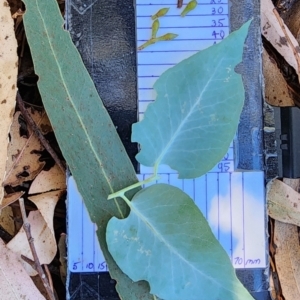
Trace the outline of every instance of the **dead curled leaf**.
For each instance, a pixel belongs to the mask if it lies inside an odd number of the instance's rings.
[[[9,153],[7,162],[6,166],[7,172],[6,177],[4,181],[4,185],[8,185],[15,186],[19,185],[26,180],[26,181],[34,179],[39,172],[41,171],[45,164],[44,162],[40,162],[38,153],[44,149],[40,142],[30,128],[28,128],[28,136],[20,136],[20,127],[19,120],[20,112],[16,112],[14,116],[10,134],[11,134],[11,141],[9,145]],[[43,122],[42,121],[43,117],[40,117],[39,123]]]
[[[46,171],[41,171],[39,175],[35,178],[31,185],[28,193],[30,194],[34,194],[46,192],[53,190],[59,190],[66,189],[66,174],[63,173],[56,163],[50,170]]]
[[[28,197],[28,199],[34,203],[43,217],[48,227],[54,235],[53,226],[53,222],[54,210],[56,205],[58,201],[64,193],[64,190],[60,190],[58,191],[54,191],[33,196]]]
[[[56,254],[57,248],[53,227],[53,221],[54,209],[61,195],[65,191],[52,191],[54,192],[45,193],[29,197],[30,200],[35,203],[38,208],[38,211],[33,211],[29,213],[28,220],[31,225],[31,233],[33,237],[36,250],[41,264],[49,264],[53,259]],[[15,237],[6,246],[20,256],[23,255],[31,259],[33,259],[26,235],[23,226]],[[23,265],[29,275],[33,276],[37,274],[37,272],[31,268],[28,264],[24,262]]]
[[[0,46],[0,99],[0,143],[1,147],[0,156],[0,183],[3,182],[5,175],[7,155],[8,135],[12,120],[13,113],[15,106],[17,73],[18,71],[17,64],[18,60],[17,53],[17,43],[14,31],[14,25],[9,6],[6,0],[0,0]],[[0,187],[0,205],[4,194],[4,190],[1,184]]]
[[[27,274],[22,265],[22,264],[16,254],[6,247],[3,241],[0,238],[0,282],[1,300],[23,299],[26,300],[40,300],[45,299],[38,290],[31,279]]]
[[[277,246],[276,250],[275,259],[277,271],[280,281],[283,295],[285,300],[291,300],[300,299],[300,250],[298,232],[297,226],[276,221],[274,231],[274,242]]]
[[[33,120],[38,126],[42,134],[44,135],[50,132],[53,132],[53,130],[49,119],[45,111],[39,112],[36,110],[27,109],[30,115]]]
[[[60,276],[62,281],[66,286],[67,274],[67,238],[66,234],[62,233],[59,239],[58,245],[59,255],[59,260],[61,264],[60,267]]]
[[[284,77],[281,73],[276,63],[272,57],[270,57],[265,49],[263,49],[263,58],[262,56],[263,65],[264,85],[265,99],[270,105],[277,106],[294,106],[294,102],[291,96],[290,92],[289,87]]]
[[[13,218],[13,212],[11,207],[9,206],[8,206],[3,209],[0,209],[0,226],[8,233],[12,236],[15,234],[15,226]]]
[[[286,18],[284,19],[286,20],[285,22],[288,28],[289,28],[291,32],[298,42],[299,44],[300,40],[300,1],[295,1]]]
[[[4,197],[0,206],[0,209],[2,209],[6,207],[19,199],[25,192],[21,191],[20,192],[16,192],[11,194],[9,194]]]
[[[288,223],[300,226],[300,194],[293,189],[289,186],[281,181],[277,179],[272,179],[267,185],[267,202],[268,214],[273,218],[282,222]]]
[[[285,59],[296,71],[299,77],[300,71],[300,57],[299,53],[300,51],[299,44],[291,33],[287,26],[281,26],[279,22],[283,22],[275,9],[273,4],[271,0],[262,0],[261,5],[261,30],[263,35],[273,46]]]

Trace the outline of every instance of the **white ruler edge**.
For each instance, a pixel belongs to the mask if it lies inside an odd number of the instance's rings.
[[[182,188],[193,199],[209,222],[214,234],[228,254],[235,268],[266,268],[265,229],[265,206],[264,173],[259,171],[241,172],[234,172],[234,153],[232,144],[223,160],[219,163],[207,174],[199,178],[191,180],[179,180],[175,172],[166,166],[160,166],[161,181]],[[228,20],[228,5],[227,1],[215,4],[221,0],[198,0],[198,7],[184,18],[180,17],[174,0],[158,0],[148,1],[136,0],[137,28],[137,47],[150,38],[152,22],[150,16],[163,7],[170,7],[168,14],[159,20],[161,25],[158,36],[170,32],[180,34],[176,40],[158,43],[138,52],[138,78],[139,116],[141,120],[147,105],[156,98],[152,86],[162,72],[200,50],[211,46],[214,42],[218,42],[229,33]],[[68,263],[70,272],[96,272],[107,271],[107,267],[96,236],[96,226],[91,222],[86,209],[78,192],[74,180],[70,176],[68,183]],[[153,169],[141,166],[141,174],[137,174],[139,179],[143,179],[151,173]],[[218,24],[223,26],[213,26]]]

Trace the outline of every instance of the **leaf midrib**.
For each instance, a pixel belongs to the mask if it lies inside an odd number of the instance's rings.
[[[74,109],[86,136],[91,149],[92,149],[93,154],[94,154],[99,165],[99,167],[103,175],[106,180],[110,190],[112,194],[113,193],[115,192],[111,184],[108,176],[105,171],[105,170],[101,165],[101,160],[98,155],[94,148],[85,126],[82,120],[75,104],[73,101],[73,99],[70,94],[64,79],[64,77],[61,69],[56,56],[56,53],[50,41],[50,37],[47,28],[43,15],[39,7],[39,1],[35,0],[37,9],[40,15],[41,19],[43,23],[44,29],[46,33],[49,45],[53,54],[60,76],[62,80],[63,85],[68,96],[68,98]],[[120,214],[123,219],[125,217],[124,216],[122,212],[118,203],[117,202],[115,197],[114,199],[115,203]]]
[[[197,272],[205,278],[209,279],[221,288],[230,292],[234,294],[239,295],[239,294],[234,292],[230,289],[222,285],[212,277],[208,276],[192,265],[169,243],[166,240],[154,226],[148,220],[135,206],[133,201],[128,203],[131,209],[131,213],[135,213],[139,219],[140,219],[144,222],[146,226],[150,228],[150,229],[157,238],[163,242],[170,250],[170,252],[171,252],[178,256],[178,258],[185,262],[185,263],[193,268]]]
[[[193,105],[188,113],[184,118],[169,141],[168,142],[166,146],[161,153],[155,162],[155,164],[156,166],[161,165],[160,164],[163,159],[165,155],[171,147],[174,142],[181,131],[181,129],[189,118],[192,113],[193,113],[195,108],[199,103],[202,99],[203,94],[206,90],[208,85],[210,84],[211,80],[217,71],[219,66],[223,60],[223,58],[221,58],[216,67],[214,71],[209,78],[209,79],[202,90],[198,98],[198,99]],[[169,102],[169,97],[168,100]]]

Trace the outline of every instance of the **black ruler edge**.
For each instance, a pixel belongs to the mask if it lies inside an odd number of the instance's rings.
[[[239,170],[264,170],[264,151],[263,147],[264,143],[263,128],[263,109],[262,86],[262,59],[261,61],[262,46],[260,24],[260,1],[232,0],[230,4],[230,28],[232,32],[237,29],[246,21],[253,18],[249,31],[245,47],[246,51],[244,52],[243,61],[236,69],[242,76],[245,90],[245,104],[241,115],[240,122],[237,133],[237,137],[234,141],[235,161],[235,167]],[[236,274],[240,280],[256,300],[271,300],[269,289],[269,264],[266,268],[250,269],[236,269]],[[265,207],[266,261],[269,262],[269,256],[268,249],[269,249],[267,232],[268,224],[267,212]]]
[[[135,1],[131,0],[120,1],[116,0],[66,0],[66,25],[78,50],[113,121],[137,172],[139,167],[134,157],[138,150],[137,145],[130,142],[131,130],[131,125],[137,121],[137,89],[136,56],[135,7]],[[245,87],[246,99],[236,140],[234,144],[236,155],[236,165],[238,169],[249,170],[263,170],[262,125],[261,62],[260,55],[261,51],[260,30],[260,8],[258,0],[252,2],[233,0],[230,7],[230,16],[231,30],[237,29],[246,21],[253,18],[247,41],[247,52],[243,59],[243,63],[236,70],[242,74]],[[91,299],[108,300],[119,300],[118,295],[115,290],[115,281],[111,279],[108,272],[82,273],[68,272],[68,280],[67,285],[68,299],[75,300]],[[268,269],[237,269],[236,274],[256,300],[270,300],[268,289],[269,285],[268,278],[268,273]],[[266,257],[268,248],[266,244]]]
[[[108,1],[100,0],[67,0],[66,5],[66,26],[71,35],[73,42],[79,51],[84,63],[94,82],[97,90],[113,122],[129,156],[137,172],[138,165],[135,159],[138,149],[137,144],[131,143],[131,125],[138,120],[137,93],[137,75],[135,21],[135,8],[132,0],[112,0]],[[120,300],[115,288],[115,281],[111,279],[108,272],[80,273],[73,273],[68,270],[67,289],[67,298],[71,300]]]

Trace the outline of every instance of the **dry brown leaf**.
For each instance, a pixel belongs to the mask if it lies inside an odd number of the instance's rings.
[[[39,175],[35,178],[31,185],[28,193],[31,194],[35,194],[49,191],[53,190],[66,189],[66,174],[62,172],[62,171],[56,164],[48,171],[41,171]]]
[[[21,191],[20,192],[16,192],[5,196],[2,201],[2,204],[0,205],[0,209],[2,209],[6,207],[19,199],[25,192]]]
[[[63,283],[66,284],[67,274],[67,255],[66,244],[67,238],[66,234],[62,233],[59,239],[58,245],[59,255],[59,260],[61,264],[60,267],[60,276]]]
[[[270,105],[277,106],[294,106],[294,102],[291,97],[287,82],[286,81],[278,68],[276,63],[272,57],[270,57],[265,49],[263,49],[263,70],[265,90],[265,99]]]
[[[31,279],[27,274],[22,265],[22,264],[16,254],[7,248],[0,238],[0,282],[1,300],[17,300],[21,299],[28,300],[40,300],[45,299],[38,290]]]
[[[17,53],[17,43],[14,31],[14,25],[9,6],[6,0],[0,0],[0,46],[0,99],[0,143],[1,147],[0,156],[0,205],[4,194],[4,190],[1,184],[5,177],[6,163],[7,157],[8,135],[12,121],[13,112],[15,107],[17,74],[18,70],[17,65],[18,60]]]
[[[3,209],[0,210],[0,225],[12,236],[14,236],[15,232],[15,226],[13,218],[13,212],[11,207],[9,206],[8,206]]]
[[[279,23],[281,22],[283,23],[282,19],[278,15],[271,0],[262,0],[261,5],[261,30],[263,35],[296,71],[299,77],[300,67],[300,58],[299,54],[300,50],[298,43],[287,27],[288,26],[284,26],[284,31]]]
[[[45,135],[50,132],[53,132],[53,130],[49,119],[45,111],[41,112],[34,110],[28,109],[28,111],[30,114],[30,115],[34,121],[38,126],[42,134]]]
[[[47,225],[54,235],[53,226],[53,222],[54,210],[56,205],[58,201],[61,197],[64,192],[63,190],[58,190],[60,191],[54,191],[33,196],[28,197],[28,199],[34,203],[37,207],[44,219]]]
[[[274,282],[272,276],[270,276],[269,286],[269,290],[270,296],[272,300],[276,300],[276,291],[274,286]]]
[[[267,200],[268,214],[273,218],[282,222],[288,223],[300,226],[300,194],[286,184],[277,179],[272,179],[267,185]]]
[[[270,234],[269,241],[269,250],[270,276],[269,289],[272,300],[283,300],[281,296],[282,295],[281,288],[276,268],[275,259],[276,250],[276,246],[274,243],[274,225],[276,221],[277,220],[269,219],[269,236]]]
[[[295,1],[291,9],[289,11],[288,15],[286,19],[286,24],[298,42],[299,44],[300,40],[300,1]]]
[[[297,226],[276,221],[275,223],[274,236],[274,241],[277,247],[276,252],[275,259],[277,271],[279,278],[283,295],[286,300],[291,300],[300,299],[300,250],[298,232]]]
[[[38,257],[41,264],[48,264],[52,261],[55,256],[57,250],[56,241],[53,232],[53,226],[50,228],[48,227],[46,222],[42,215],[39,211],[31,211],[28,217],[28,221],[31,225],[31,232]],[[15,237],[7,244],[7,247],[20,256],[23,255],[33,260],[33,258],[26,235],[25,231],[22,227]],[[24,262],[23,265],[25,269],[30,276],[34,276],[38,273],[30,267],[32,266]],[[53,211],[49,210],[47,219],[52,223],[53,217]]]
[[[9,154],[6,167],[7,171],[6,177],[3,185],[8,185],[15,186],[20,185],[23,181],[33,180],[36,176],[42,169],[46,163],[39,161],[39,154],[35,153],[35,151],[41,151],[44,149],[37,137],[34,134],[30,128],[28,128],[28,137],[20,136],[20,125],[18,119],[20,115],[20,112],[17,112],[14,116],[13,123],[11,129],[11,141],[9,145]],[[26,177],[21,175],[21,174],[25,172],[27,176]]]

